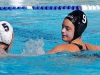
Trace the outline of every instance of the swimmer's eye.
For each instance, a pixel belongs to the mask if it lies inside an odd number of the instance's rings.
[[[64,26],[63,23],[62,25],[62,29],[65,27],[65,28],[67,31],[71,29],[69,26]]]
[[[66,26],[65,27],[67,31],[71,29],[70,27]]]

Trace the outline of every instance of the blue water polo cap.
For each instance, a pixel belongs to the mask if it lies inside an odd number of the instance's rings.
[[[69,19],[73,24],[75,27],[74,36],[72,40],[74,40],[81,36],[87,26],[87,18],[84,12],[80,10],[74,10],[73,12],[69,13],[67,17],[65,17],[65,19]]]

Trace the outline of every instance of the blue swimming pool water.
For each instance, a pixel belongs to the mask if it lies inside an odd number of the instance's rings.
[[[100,51],[89,51],[73,53],[67,52],[58,53],[50,55],[46,54],[40,55],[36,55],[35,56],[34,51],[38,50],[42,52],[42,54],[44,50],[46,52],[50,50],[55,46],[59,44],[66,43],[61,40],[61,28],[62,22],[64,18],[71,10],[55,10],[57,11],[53,10],[14,10],[10,11],[0,11],[0,20],[4,20],[7,21],[13,26],[14,30],[14,42],[12,47],[10,51],[9,50],[9,54],[15,54],[13,55],[0,57],[0,75],[62,75],[98,75],[100,71],[100,64],[99,66],[100,60]],[[100,37],[100,24],[99,18],[100,16],[100,11],[90,11],[86,10],[88,11],[83,11],[87,14],[88,20],[88,26],[82,37],[84,42],[92,43],[92,44],[96,45],[100,45],[100,41],[99,43]],[[41,5],[49,5],[48,1],[46,1],[44,0],[43,2],[39,1],[34,1],[36,2],[32,4],[38,3]],[[56,2],[50,2],[50,4],[55,5],[59,5],[60,3],[59,1],[54,1]],[[30,3],[29,3],[25,1],[24,1],[23,5],[32,5],[31,1]],[[70,1],[66,2],[65,0],[61,3],[63,5],[63,3],[68,4],[66,3],[70,4]],[[90,4],[94,4],[96,2],[92,0]],[[72,4],[78,4],[78,3],[74,1],[74,3],[72,0]],[[7,0],[3,5],[5,6],[8,2]],[[10,2],[8,5],[10,6]],[[84,2],[87,3],[87,1]],[[99,2],[98,0],[98,2],[97,5]]]

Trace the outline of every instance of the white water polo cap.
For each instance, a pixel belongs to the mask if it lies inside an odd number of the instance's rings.
[[[11,25],[6,21],[0,21],[0,42],[5,44],[10,45],[11,41],[12,41],[13,35],[12,36],[13,32],[13,29]]]

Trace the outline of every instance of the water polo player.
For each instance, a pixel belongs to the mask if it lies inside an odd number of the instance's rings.
[[[11,47],[13,40],[13,28],[8,22],[4,21],[0,21],[0,54],[2,54],[4,52],[8,52],[8,51]]]
[[[86,43],[83,42],[81,38],[82,34],[86,28],[87,26],[87,21],[88,23],[87,18],[87,17],[83,11],[77,10],[76,10],[72,11],[72,12],[67,15],[69,16],[66,16],[62,24],[62,32],[61,30],[62,34],[62,40],[66,42],[68,42],[68,44],[61,44],[55,47],[47,53],[53,53],[65,51],[74,52],[82,51],[89,50],[100,50],[100,46],[96,46]]]

